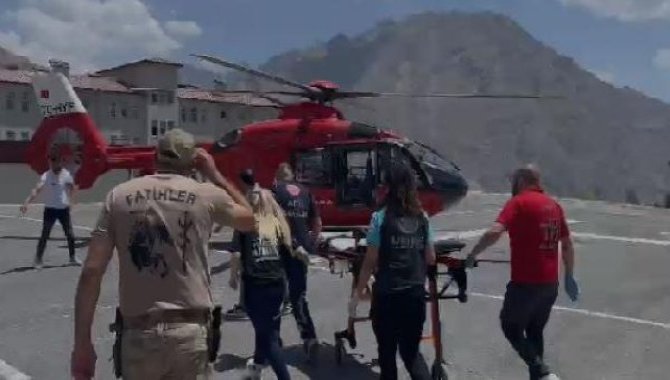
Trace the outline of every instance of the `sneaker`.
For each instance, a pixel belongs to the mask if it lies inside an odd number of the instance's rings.
[[[253,360],[253,358],[251,358],[247,361],[245,370],[242,377],[242,380],[262,380],[262,374],[263,366],[256,364]]]
[[[249,318],[244,308],[240,305],[235,305],[232,309],[228,310],[225,314],[224,317],[229,320],[239,320],[245,319]]]
[[[552,373],[549,374],[544,376],[539,379],[541,380],[560,380],[560,378],[556,375]]]
[[[293,309],[292,310],[292,305],[289,303],[285,303],[283,306],[282,311],[282,315],[284,316],[289,315],[291,314]]]
[[[318,359],[319,343],[317,339],[308,339],[304,341],[303,346],[305,352],[308,358],[308,361],[315,364]]]
[[[69,265],[72,266],[81,266],[82,264],[80,260],[79,260],[75,257],[71,257],[69,261]]]

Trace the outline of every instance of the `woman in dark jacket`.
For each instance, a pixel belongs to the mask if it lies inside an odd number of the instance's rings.
[[[247,194],[256,219],[256,230],[247,234],[235,231],[233,241],[236,251],[240,252],[240,271],[244,290],[243,297],[244,306],[255,330],[255,356],[248,362],[244,378],[251,380],[260,379],[263,367],[269,364],[279,380],[291,380],[281,351],[280,336],[281,308],[284,298],[286,283],[285,263],[291,252],[291,240],[290,229],[283,213],[269,190],[256,187]]]
[[[420,353],[419,346],[426,317],[425,284],[428,266],[435,265],[435,254],[433,246],[433,238],[428,218],[422,209],[418,197],[414,172],[405,163],[394,163],[386,174],[386,183],[388,190],[383,207],[373,214],[367,237],[367,250],[357,288],[352,298],[349,308],[350,317],[355,317],[357,305],[374,270],[375,281],[373,286],[371,316],[373,329],[377,339],[379,360],[382,380],[397,380],[396,354],[398,350],[412,380],[430,379],[430,374],[424,359]]]

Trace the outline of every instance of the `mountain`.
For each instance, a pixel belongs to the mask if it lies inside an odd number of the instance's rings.
[[[371,123],[401,132],[412,138],[426,142],[458,164],[472,181],[488,191],[504,191],[508,189],[507,175],[518,165],[529,162],[537,163],[543,172],[546,187],[556,195],[595,199],[651,203],[662,199],[664,193],[670,191],[670,106],[630,88],[619,88],[602,81],[574,61],[537,40],[510,18],[493,13],[431,13],[412,15],[400,21],[383,22],[367,32],[356,36],[339,35],[324,43],[271,58],[261,69],[303,83],[316,79],[328,79],[339,83],[344,89],[420,93],[426,92],[547,94],[565,96],[560,100],[404,99],[369,99],[347,100],[339,103],[348,118]]]

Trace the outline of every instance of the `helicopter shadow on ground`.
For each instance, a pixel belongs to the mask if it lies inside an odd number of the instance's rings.
[[[302,345],[296,345],[284,347],[283,352],[285,361],[288,366],[293,367],[310,379],[329,380],[337,380],[346,379],[357,380],[378,379],[380,376],[371,369],[376,365],[376,361],[369,363],[362,363],[353,359],[350,354],[345,355],[342,365],[338,366],[335,361],[335,347],[330,344],[322,342],[319,349],[319,353],[317,363],[312,364],[306,360]],[[214,365],[214,370],[219,373],[231,371],[243,371],[249,358],[227,353],[219,356],[218,360]],[[271,367],[267,367],[263,372],[272,373]]]
[[[286,361],[288,365],[296,368],[310,379],[329,380],[335,380],[348,379],[357,380],[378,379],[380,376],[371,369],[376,365],[375,361],[365,363],[355,360],[355,356],[362,356],[349,353],[344,355],[341,366],[335,362],[336,350],[335,345],[321,341],[316,364],[307,361],[302,345],[296,345],[285,347],[283,352]]]
[[[214,363],[213,367],[216,372],[225,372],[233,370],[242,370],[245,368],[248,358],[243,357],[233,354],[227,353],[225,354],[219,355],[218,360]]]

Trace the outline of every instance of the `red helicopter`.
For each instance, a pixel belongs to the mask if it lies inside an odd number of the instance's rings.
[[[215,143],[202,145],[214,155],[218,169],[228,178],[238,182],[238,173],[247,168],[253,168],[260,184],[266,187],[272,184],[275,172],[280,163],[289,161],[295,169],[297,180],[310,188],[318,202],[324,228],[347,229],[366,225],[384,191],[382,181],[384,170],[391,160],[402,160],[411,165],[417,176],[422,204],[430,216],[445,210],[465,196],[469,187],[459,168],[430,147],[378,127],[345,119],[340,111],[331,104],[338,99],[381,97],[488,98],[539,98],[541,96],[468,94],[413,94],[340,91],[336,84],[323,80],[304,85],[210,56],[196,55],[201,59],[292,87],[298,91],[228,91],[269,97],[275,95],[301,97],[307,101],[281,106],[279,118],[248,125],[227,133]],[[138,170],[143,173],[151,173],[154,169],[154,147],[127,147],[109,146],[78,98],[66,77],[56,73],[37,75],[32,82],[44,116],[28,148],[27,162],[38,174],[48,169],[47,152],[56,147],[66,157],[73,157],[75,164],[75,180],[80,189],[91,188],[99,176],[112,169]],[[80,145],[57,144],[58,136],[68,130],[74,132]]]

